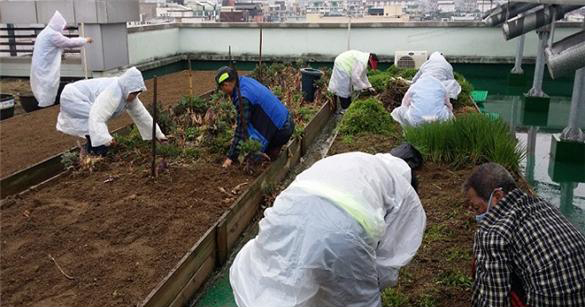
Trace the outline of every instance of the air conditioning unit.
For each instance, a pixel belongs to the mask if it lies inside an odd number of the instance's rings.
[[[395,51],[394,60],[394,66],[401,68],[413,68],[418,69],[427,59],[427,51]]]

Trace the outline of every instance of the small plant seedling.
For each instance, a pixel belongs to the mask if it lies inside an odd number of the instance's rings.
[[[437,305],[436,299],[431,295],[425,294],[420,297],[418,302],[418,306],[423,307],[436,307]]]
[[[282,99],[283,95],[283,92],[281,87],[280,86],[276,86],[272,88],[272,91],[274,95],[280,99]]]
[[[446,251],[444,256],[447,261],[452,262],[466,261],[467,262],[471,261],[472,258],[471,251],[460,247],[452,247]]]
[[[239,145],[239,155],[238,159],[240,163],[243,163],[246,159],[250,159],[251,158],[260,152],[262,145],[258,141],[251,139],[249,139],[245,141],[241,141]]]
[[[317,111],[311,108],[307,107],[301,107],[298,111],[298,113],[301,117],[303,121],[307,122],[311,120],[311,119],[317,112]]]
[[[452,287],[463,288],[467,289],[471,287],[473,282],[470,276],[464,274],[459,271],[448,271],[440,274],[438,278],[437,283],[443,285]]]
[[[63,153],[61,158],[61,162],[66,169],[72,169],[78,166],[80,161],[79,154],[75,152],[67,152]]]
[[[387,288],[382,291],[381,295],[382,305],[385,307],[401,307],[408,306],[408,299],[405,295],[401,293],[395,288]]]
[[[156,149],[157,151],[157,155],[160,155],[164,157],[175,157],[179,156],[182,152],[182,151],[177,145],[170,143],[166,143],[168,144],[161,144],[157,145]]]
[[[187,111],[191,111],[199,114],[203,114],[207,111],[210,106],[209,101],[201,97],[195,96],[183,96],[175,107],[174,110],[175,115],[180,115],[186,113]]]
[[[447,226],[440,224],[434,224],[427,228],[427,229],[425,233],[424,239],[426,242],[430,242],[447,239],[446,238],[447,236],[451,234],[451,232],[447,227]]]
[[[195,160],[199,158],[201,154],[200,150],[199,150],[196,148],[186,148],[185,150],[184,148],[183,155],[186,157]]]
[[[192,141],[198,137],[200,133],[199,129],[196,127],[188,127],[185,131],[185,136],[186,140]]]

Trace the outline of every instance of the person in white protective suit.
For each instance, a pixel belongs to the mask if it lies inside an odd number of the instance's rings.
[[[63,16],[56,10],[47,26],[42,30],[36,38],[34,45],[32,60],[31,64],[30,83],[33,93],[40,107],[48,107],[55,103],[60,81],[61,56],[65,48],[81,48],[84,44],[93,42],[91,37],[84,37],[69,38],[62,34],[67,24]]]
[[[146,89],[142,75],[138,69],[132,67],[119,77],[105,78],[99,78],[79,81],[66,85],[61,96],[60,110],[56,128],[63,133],[87,139],[87,149],[89,153],[103,155],[107,152],[107,147],[113,144],[113,139],[108,130],[107,123],[110,119],[119,116],[125,109],[130,115],[144,140],[152,140],[152,125],[153,119],[137,96]],[[156,130],[156,137],[160,140],[166,140],[165,136],[157,125]]]
[[[454,117],[452,110],[454,110],[450,102],[447,91],[442,82],[430,75],[424,75],[411,85],[402,100],[401,106],[396,108],[391,113],[391,117],[403,126],[415,126],[436,121],[442,121],[450,119]]]
[[[260,222],[259,234],[244,246],[237,255],[230,269],[230,280],[237,306],[318,306],[372,307],[381,306],[380,289],[396,285],[400,268],[409,263],[416,253],[421,243],[426,223],[426,216],[417,194],[411,183],[413,178],[408,163],[390,154],[372,154],[352,152],[327,157],[303,172],[276,198],[273,207],[266,209],[265,216]]]
[[[343,110],[347,109],[351,103],[351,98],[352,90],[357,91],[367,90],[374,91],[367,77],[368,68],[375,70],[377,69],[378,59],[375,54],[363,52],[356,50],[350,50],[342,53],[336,57],[333,70],[327,90],[335,95],[335,101],[340,105]]]
[[[433,52],[429,58],[420,68],[415,76],[412,80],[413,83],[415,83],[424,75],[430,75],[442,82],[448,93],[450,99],[456,99],[461,91],[461,87],[459,83],[455,80],[452,66],[451,65],[440,52]]]

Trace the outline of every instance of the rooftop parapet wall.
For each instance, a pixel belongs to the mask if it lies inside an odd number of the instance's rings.
[[[268,23],[264,24],[252,23],[201,23],[197,24],[173,24],[151,25],[129,28],[130,62],[137,63],[178,54],[191,54],[214,55],[204,59],[209,59],[225,57],[230,46],[235,57],[243,59],[254,59],[258,54],[260,25],[263,29],[263,56],[267,59],[275,58],[292,59],[302,56],[313,60],[330,61],[338,54],[346,50],[348,45],[348,25],[344,23]],[[500,28],[486,27],[482,22],[405,22],[403,23],[359,23],[351,25],[349,48],[374,52],[389,59],[398,50],[412,50],[441,51],[455,62],[494,63],[513,63],[517,43],[513,40],[506,42]],[[578,31],[580,27],[580,23],[558,23],[555,39],[561,39]],[[525,56],[529,58],[536,56],[537,36],[531,32],[526,39]],[[143,45],[152,46],[144,49]],[[176,35],[175,39],[168,35]]]

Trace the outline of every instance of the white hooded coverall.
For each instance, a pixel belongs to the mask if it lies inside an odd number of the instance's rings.
[[[399,269],[409,263],[416,253],[422,241],[426,220],[426,216],[417,194],[411,185],[411,171],[406,162],[389,154],[374,155],[358,152],[353,152],[331,156],[319,161],[296,177],[292,184],[277,197],[273,206],[265,211],[258,235],[244,246],[237,255],[230,269],[230,280],[237,306],[319,306],[372,307],[381,306],[380,290],[397,283]]]
[[[73,38],[69,38],[63,35],[63,31],[67,23],[59,11],[55,11],[47,26],[40,32],[35,41],[31,65],[30,82],[31,88],[35,97],[38,102],[40,107],[47,107],[53,105],[56,99],[60,81],[60,77],[61,57],[64,49],[81,47],[86,43],[86,39],[81,37]]]
[[[429,75],[441,81],[448,93],[450,99],[456,99],[461,91],[461,87],[457,81],[454,78],[453,68],[452,67],[440,52],[434,52],[424,64],[420,68],[415,76],[412,80],[413,83],[415,83],[424,75]]]
[[[350,50],[342,53],[336,57],[332,74],[329,84],[328,90],[337,96],[344,98],[349,98],[351,95],[353,85],[353,90],[358,91],[364,90],[372,87],[367,77],[368,69],[368,65],[370,53],[367,53],[355,50]]]
[[[415,126],[436,121],[441,121],[448,120],[454,117],[451,104],[448,97],[447,91],[442,82],[430,75],[424,75],[410,86],[403,99],[401,106],[394,109],[391,113],[392,118],[398,122],[403,126]]]
[[[140,91],[145,91],[146,89],[142,75],[138,69],[132,67],[119,77],[84,80],[66,85],[61,95],[61,101],[57,124],[57,130],[70,135],[82,137],[89,135],[93,147],[110,144],[113,139],[108,130],[107,121],[120,115],[125,109],[133,120],[144,140],[152,140],[152,118],[138,97],[127,103],[127,98],[130,93]],[[156,133],[157,139],[166,139],[157,124]]]

